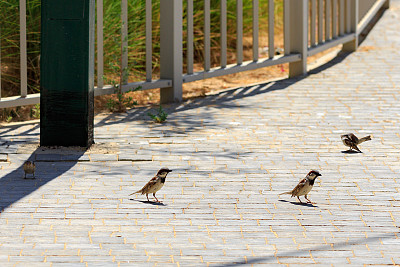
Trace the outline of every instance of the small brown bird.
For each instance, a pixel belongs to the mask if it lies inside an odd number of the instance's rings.
[[[153,193],[153,195],[157,202],[161,202],[155,197],[156,192],[160,190],[163,186],[165,182],[167,174],[173,171],[167,168],[162,168],[157,172],[156,176],[151,179],[142,189],[131,194],[130,195],[136,194],[137,193],[146,194],[147,199],[149,202],[148,194]]]
[[[349,133],[347,134],[341,135],[341,139],[344,145],[350,147],[350,150],[354,149],[355,150],[361,153],[361,150],[356,146],[366,141],[371,140],[371,136],[369,135],[365,137],[358,139],[353,133]]]
[[[301,180],[295,188],[291,191],[285,192],[278,195],[287,194],[291,194],[291,197],[296,196],[300,202],[301,204],[302,202],[299,197],[300,196],[305,195],[305,199],[307,200],[307,203],[313,203],[307,198],[307,194],[312,190],[313,186],[316,178],[321,175],[318,171],[312,170],[306,175],[306,177],[305,178]]]
[[[23,164],[23,168],[25,173],[24,179],[27,179],[26,175],[29,174],[33,174],[32,180],[33,179],[35,178],[35,163],[32,161],[27,161]]]

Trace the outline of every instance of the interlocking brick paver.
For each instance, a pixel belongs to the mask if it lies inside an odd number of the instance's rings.
[[[0,129],[1,144],[0,167],[0,266],[230,266],[236,264],[252,264],[256,266],[340,266],[389,265],[400,264],[399,251],[400,202],[399,115],[400,75],[398,71],[400,39],[400,0],[392,0],[391,5],[356,52],[339,56],[324,66],[311,71],[308,76],[230,90],[180,104],[164,105],[169,120],[162,124],[151,123],[146,115],[147,108],[135,108],[124,114],[98,115],[95,119],[96,145],[89,151],[38,149],[39,125],[34,123],[5,126]],[[288,195],[277,195],[292,188],[310,169],[319,169],[322,174],[309,196],[316,204],[302,205]],[[140,189],[163,165],[173,169],[164,187],[156,195],[164,204],[147,203],[145,196],[128,194]],[[372,134],[372,140],[359,146],[363,152],[358,154],[342,153],[346,149],[340,141],[340,135],[351,131],[359,136]],[[23,180],[22,163],[29,158],[37,162],[36,180]]]

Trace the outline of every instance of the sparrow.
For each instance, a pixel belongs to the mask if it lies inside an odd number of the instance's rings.
[[[349,133],[347,134],[341,135],[341,139],[344,145],[350,147],[350,150],[354,149],[355,150],[361,153],[360,149],[356,146],[366,141],[371,140],[371,136],[369,135],[365,137],[358,139],[353,133]]]
[[[155,197],[156,192],[160,190],[163,186],[165,182],[167,174],[173,171],[167,168],[161,168],[153,178],[141,189],[129,195],[137,194],[136,193],[146,194],[147,199],[149,202],[148,194],[153,193],[153,195],[156,200],[156,202],[161,202]]]
[[[321,175],[318,171],[312,170],[306,175],[306,177],[305,178],[301,180],[295,188],[291,191],[285,192],[278,195],[287,194],[291,194],[291,197],[296,196],[300,202],[301,204],[302,202],[299,197],[300,196],[305,195],[305,199],[307,200],[307,203],[313,203],[307,198],[307,194],[312,190],[313,186],[316,178]]]
[[[35,178],[35,163],[32,161],[27,161],[23,164],[23,168],[25,173],[24,179],[27,179],[26,175],[29,174],[33,174],[32,180],[33,179]]]

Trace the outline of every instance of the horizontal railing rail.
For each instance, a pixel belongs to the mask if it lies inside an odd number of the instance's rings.
[[[340,44],[348,43],[356,39],[356,26],[358,8],[357,7],[357,1],[351,0],[341,0],[337,1],[333,0],[318,1],[318,8],[316,0],[311,0],[310,32],[310,44],[308,48],[308,56],[311,56]],[[325,6],[325,12],[323,11]],[[325,35],[323,32],[325,29]]]
[[[252,31],[253,51],[252,60],[243,62],[243,8],[242,1],[237,1],[236,6],[236,63],[227,65],[227,5],[226,0],[222,0],[220,4],[220,59],[220,65],[211,69],[210,28],[210,0],[205,0],[204,9],[204,66],[202,71],[193,72],[193,12],[192,8],[188,8],[187,14],[188,18],[188,25],[187,44],[188,48],[187,61],[187,73],[183,75],[183,83],[209,78],[231,74],[279,64],[295,62],[301,59],[300,55],[296,53],[275,56],[274,34],[275,20],[274,0],[268,0],[268,57],[260,59],[259,50],[259,0],[253,0],[252,19]],[[188,0],[188,7],[193,7],[193,0]],[[285,9],[289,9],[288,5],[285,5]],[[286,32],[289,27],[285,27]]]
[[[389,6],[389,0],[283,0],[282,14],[283,24],[283,53],[277,55],[275,41],[276,11],[275,6],[277,1],[268,0],[268,10],[262,14],[267,13],[267,43],[261,43],[259,30],[261,14],[259,0],[252,0],[251,30],[252,44],[252,58],[244,61],[243,44],[244,33],[243,26],[244,18],[243,11],[243,0],[237,0],[234,15],[236,27],[236,37],[235,62],[228,62],[228,15],[232,15],[227,8],[227,0],[221,0],[219,8],[219,30],[218,34],[219,51],[212,49],[211,16],[210,0],[203,0],[203,27],[202,45],[203,65],[201,69],[195,67],[196,54],[199,54],[195,45],[194,15],[198,13],[194,8],[194,0],[185,0],[185,6],[182,0],[160,1],[160,50],[159,73],[154,74],[153,27],[154,18],[152,8],[155,2],[151,0],[145,0],[145,66],[145,79],[141,81],[129,82],[128,69],[134,68],[129,62],[128,10],[128,0],[121,0],[121,38],[120,71],[118,81],[121,85],[122,92],[138,89],[143,90],[161,88],[161,102],[180,101],[182,97],[182,84],[199,80],[231,74],[289,62],[289,76],[306,74],[307,58],[335,46],[342,44],[344,50],[353,51],[357,48],[359,35],[371,21],[381,8]],[[2,97],[5,84],[2,80],[2,66],[0,70],[0,109],[24,105],[32,105],[40,102],[40,93],[28,94],[26,0],[19,0],[19,23],[20,41],[19,45],[20,67],[20,92],[18,96]],[[97,77],[95,95],[106,95],[115,93],[116,87],[105,84],[104,73],[105,60],[104,53],[104,23],[103,0],[97,0],[96,14],[97,19],[96,66]],[[259,51],[260,46],[268,46],[267,57],[262,58]],[[2,47],[0,27],[0,63],[3,67],[1,53]],[[212,62],[218,56],[219,63]],[[181,19],[185,12],[186,20]],[[186,42],[186,51],[182,48]],[[181,39],[185,32],[185,40]]]

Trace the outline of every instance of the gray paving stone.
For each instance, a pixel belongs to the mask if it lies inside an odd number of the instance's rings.
[[[4,162],[2,161],[6,162],[8,158],[8,155],[6,154],[0,154],[0,161],[1,161]]]
[[[0,262],[5,266],[220,266],[238,263],[260,266],[290,265],[341,266],[388,265],[399,264],[399,257],[393,252],[400,250],[398,235],[400,220],[399,176],[400,172],[398,127],[400,110],[398,103],[400,76],[397,70],[400,56],[399,0],[392,0],[392,8],[385,13],[356,52],[339,56],[319,69],[311,71],[307,77],[283,80],[263,85],[230,90],[179,104],[165,106],[169,114],[167,122],[161,125],[148,123],[144,115],[147,109],[135,108],[124,114],[105,114],[96,116],[95,143],[116,143],[119,150],[108,154],[90,150],[84,153],[50,153],[44,150],[34,154],[19,154],[22,144],[39,142],[39,124],[21,125],[10,130],[0,128],[0,136],[7,144],[1,146],[0,165]],[[312,205],[299,204],[297,199],[277,194],[293,188],[309,169],[319,169],[322,175],[308,196],[316,203]],[[164,204],[146,203],[146,196],[129,194],[139,189],[164,165],[174,170],[157,196]],[[372,140],[359,145],[363,153],[354,154],[341,153],[346,149],[340,141],[340,135],[351,131],[360,136],[372,134]],[[32,156],[36,157],[38,179],[23,180],[22,163]]]

